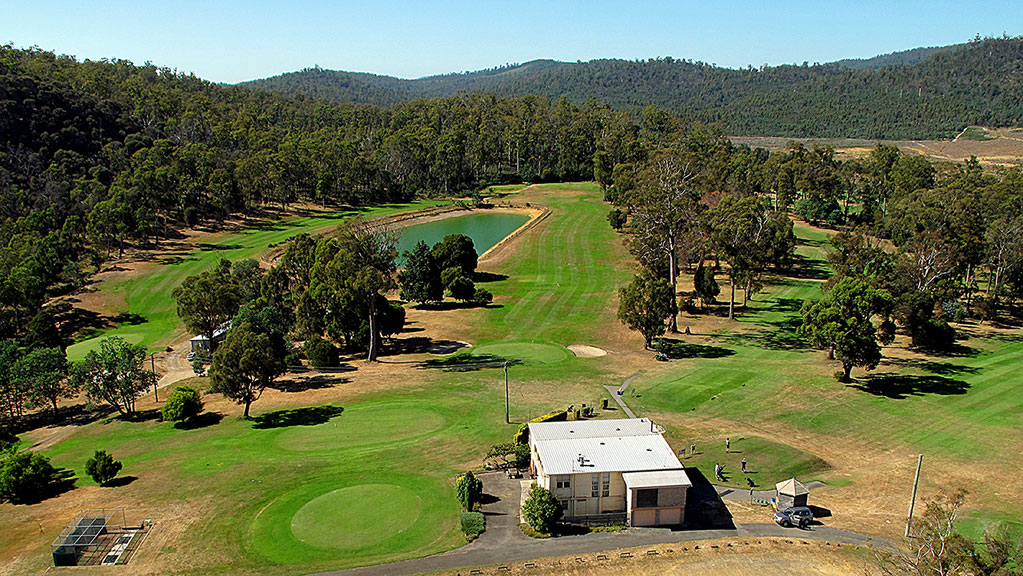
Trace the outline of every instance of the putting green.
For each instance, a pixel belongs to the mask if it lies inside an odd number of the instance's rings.
[[[565,348],[551,344],[520,342],[503,343],[481,346],[473,350],[472,354],[478,356],[486,355],[511,360],[518,360],[528,364],[551,364],[562,361],[569,357]]]
[[[353,407],[327,422],[314,426],[298,426],[287,429],[278,436],[277,443],[283,449],[297,451],[335,450],[340,448],[376,444],[387,444],[418,437],[438,431],[446,425],[446,418],[438,411],[404,402],[385,403]]]
[[[389,484],[366,484],[334,490],[311,500],[296,512],[291,521],[291,533],[299,540],[313,547],[335,549],[355,549],[377,544],[403,531],[413,525],[420,516],[423,500],[409,489]]]

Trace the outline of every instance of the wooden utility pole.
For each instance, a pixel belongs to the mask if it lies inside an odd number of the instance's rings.
[[[923,455],[919,453],[915,476],[910,506],[907,521],[905,532],[905,536],[908,538],[910,536],[912,519],[914,513],[915,503],[920,475]]]
[[[151,353],[151,370],[153,374],[154,378],[154,402],[159,403],[158,396],[158,386],[155,369],[155,353]]]
[[[506,424],[510,424],[509,390],[508,367],[508,363],[506,360],[503,365],[504,369],[505,387],[505,392]]]

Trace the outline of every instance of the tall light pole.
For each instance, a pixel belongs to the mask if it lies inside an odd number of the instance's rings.
[[[151,355],[151,370],[153,374],[154,378],[154,402],[159,403],[158,396],[158,386],[155,369],[155,353],[151,352],[150,357]]]
[[[503,365],[504,370],[505,388],[505,392],[506,424],[510,424],[509,392],[508,365],[508,361],[505,361]]]
[[[916,470],[910,506],[906,526],[905,535],[908,539],[911,533],[912,516],[913,517],[915,505],[922,462],[923,454],[919,454]]]

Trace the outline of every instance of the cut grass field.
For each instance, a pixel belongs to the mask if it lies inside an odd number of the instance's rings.
[[[111,317],[121,316],[138,319],[111,329],[103,330],[71,346],[67,351],[72,360],[82,359],[88,350],[95,348],[100,338],[107,336],[119,336],[130,342],[142,344],[151,349],[158,349],[181,340],[187,335],[176,313],[176,304],[170,293],[188,277],[212,268],[222,257],[234,261],[249,258],[258,258],[273,245],[277,245],[300,233],[316,234],[337,227],[343,219],[358,215],[367,218],[384,217],[394,213],[434,207],[447,201],[422,201],[405,204],[386,205],[359,210],[313,211],[307,215],[287,217],[277,221],[260,220],[237,231],[201,235],[197,241],[186,240],[155,253],[155,258],[117,266],[112,271],[99,275],[93,291],[83,297],[86,307],[94,306],[101,309],[93,311]]]
[[[1017,373],[1023,347],[1021,332],[973,325],[958,327],[969,335],[955,355],[929,358],[907,349],[901,337],[874,374],[855,370],[856,384],[843,386],[830,376],[838,368],[794,333],[801,300],[814,297],[827,272],[823,259],[828,233],[799,224],[798,273],[770,281],[733,323],[723,318],[719,309],[679,319],[694,335],[673,337],[683,358],[662,364],[615,319],[616,289],[631,276],[635,264],[604,218],[608,210],[595,184],[534,186],[514,194],[515,201],[546,205],[551,215],[481,264],[496,302],[486,308],[409,309],[409,333],[400,338],[471,342],[474,346],[444,359],[421,353],[384,356],[379,364],[352,363],[353,371],[321,377],[308,385],[269,391],[253,405],[254,421],[237,419],[240,409],[214,395],[206,396],[208,408],[225,416],[219,423],[186,431],[161,422],[102,421],[61,431],[38,430],[26,436],[29,443],[39,441],[56,465],[73,469],[79,477],[77,489],[31,506],[0,505],[0,559],[9,573],[39,573],[48,565],[49,542],[80,508],[125,506],[133,519],[154,518],[157,526],[133,563],[133,572],[291,574],[389,561],[441,552],[462,543],[452,485],[455,474],[479,464],[489,444],[508,440],[520,421],[569,405],[597,405],[607,386],[639,373],[625,399],[635,410],[664,424],[676,449],[696,442],[699,454],[690,461],[709,478],[718,459],[734,475],[744,454],[760,487],[791,477],[826,480],[831,486],[813,492],[810,503],[833,511],[828,525],[888,536],[898,535],[906,509],[916,452],[924,452],[923,497],[943,486],[970,487],[966,528],[976,533],[983,521],[1023,517],[1015,449],[1023,440],[1023,393]],[[124,462],[123,474],[135,479],[116,488],[99,488],[84,477],[84,461],[97,449],[106,449]],[[509,361],[512,425],[504,424],[502,362]],[[583,343],[609,351],[605,357],[576,357],[564,347]],[[731,437],[736,453],[724,455],[724,437]],[[621,412],[608,410],[599,417],[618,417]]]

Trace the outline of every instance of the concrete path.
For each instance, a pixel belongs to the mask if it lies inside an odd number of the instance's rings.
[[[654,545],[726,538],[778,537],[805,540],[825,540],[830,542],[866,546],[891,546],[887,541],[824,526],[814,526],[810,529],[782,528],[774,524],[742,524],[733,528],[704,530],[676,530],[660,528],[632,528],[619,532],[606,532],[546,539],[535,539],[525,536],[519,528],[518,508],[520,492],[520,481],[506,478],[503,472],[479,474],[486,494],[492,497],[482,508],[486,518],[486,531],[476,541],[460,548],[438,555],[386,564],[320,573],[335,576],[395,576],[427,572],[457,570],[489,565],[506,566],[554,556],[577,555],[581,557],[611,550]]]
[[[741,501],[748,502],[750,499],[750,493],[748,489],[727,487],[714,485],[715,490],[720,498],[727,501]],[[776,496],[775,490],[771,489],[769,490],[754,490],[753,497],[759,500],[767,501]],[[815,481],[804,484],[810,490],[821,487],[826,486],[825,482]]]
[[[636,418],[636,416],[624,402],[621,395],[618,394],[618,390],[621,390],[623,395],[630,383],[643,373],[641,372],[637,372],[626,379],[620,387],[612,386],[604,386],[618,405],[629,418]]]

